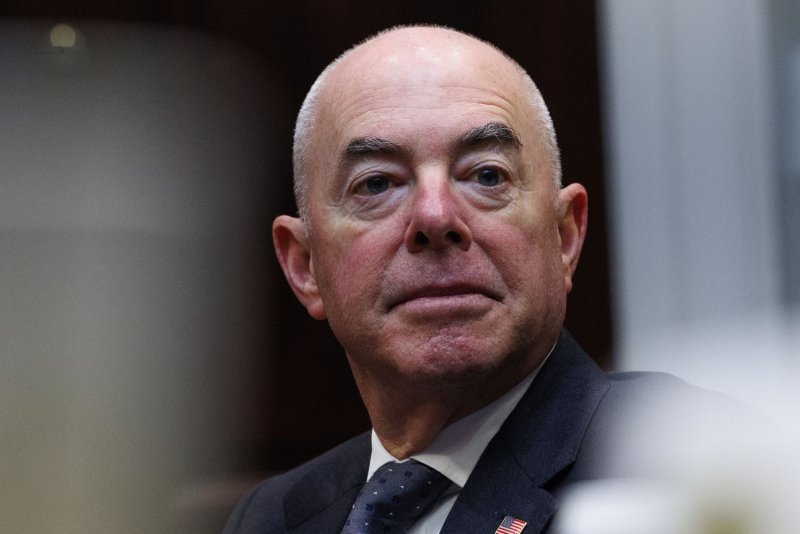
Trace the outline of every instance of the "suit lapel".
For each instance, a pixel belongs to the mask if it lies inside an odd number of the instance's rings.
[[[366,479],[370,454],[370,441],[369,432],[358,437],[344,454],[340,454],[306,474],[288,491],[284,499],[284,509],[287,531],[292,534],[319,534],[325,532],[338,532],[342,527],[349,513],[359,491]]]
[[[508,515],[527,521],[524,534],[540,533],[547,527],[557,506],[552,492],[574,462],[588,426],[609,385],[605,376],[578,346],[566,331],[562,331],[559,342],[529,389],[488,446],[459,496],[445,523],[442,534],[468,532],[493,534],[504,517]]]
[[[443,527],[441,534],[460,534],[466,532],[480,534],[493,534],[504,517],[508,515],[525,520],[528,524],[524,532],[540,532],[549,520],[555,508],[554,500],[550,493],[537,487],[515,461],[514,456],[504,442],[493,443],[484,454],[460,494]]]

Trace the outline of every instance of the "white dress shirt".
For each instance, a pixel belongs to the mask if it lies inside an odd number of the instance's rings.
[[[407,534],[438,534],[455,501],[485,449],[522,397],[547,359],[517,385],[492,403],[446,427],[428,447],[410,457],[435,469],[450,479],[452,483],[430,510],[411,527]],[[372,449],[367,480],[385,463],[397,460],[385,449],[373,429],[371,439]]]

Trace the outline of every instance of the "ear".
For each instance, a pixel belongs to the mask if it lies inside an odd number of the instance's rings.
[[[586,234],[587,229],[588,197],[586,190],[582,185],[574,183],[565,187],[558,192],[557,206],[558,212],[558,225],[560,238],[562,263],[564,271],[566,289],[569,294],[572,288],[572,277],[576,269]]]
[[[315,319],[322,320],[326,317],[315,274],[308,236],[304,223],[298,218],[285,215],[280,215],[273,223],[273,242],[278,259],[285,276],[296,297],[306,308],[309,314]]]

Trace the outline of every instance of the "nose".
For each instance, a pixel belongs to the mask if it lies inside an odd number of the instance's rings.
[[[449,179],[444,178],[428,181],[418,180],[417,186],[413,200],[412,213],[410,221],[405,234],[405,243],[409,252],[415,253],[427,250],[442,250],[452,246],[465,251],[472,245],[472,236],[468,225],[463,216],[464,207],[459,205],[453,186]]]

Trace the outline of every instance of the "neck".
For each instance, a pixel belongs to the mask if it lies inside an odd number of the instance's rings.
[[[396,379],[391,381],[392,386],[388,386],[382,381],[375,381],[354,371],[358,386],[377,435],[388,452],[396,458],[402,460],[423,450],[449,425],[489,404],[507,392],[531,371],[534,367],[517,375],[510,380],[494,381],[490,380],[455,386],[451,385],[444,386],[420,385],[418,379],[400,382]]]
[[[423,404],[412,407],[406,406],[402,409],[403,415],[390,420],[380,415],[384,410],[374,405],[368,409],[376,434],[386,449],[393,457],[402,460],[422,450],[429,445],[450,422],[453,417],[453,410],[446,404],[433,403]]]

